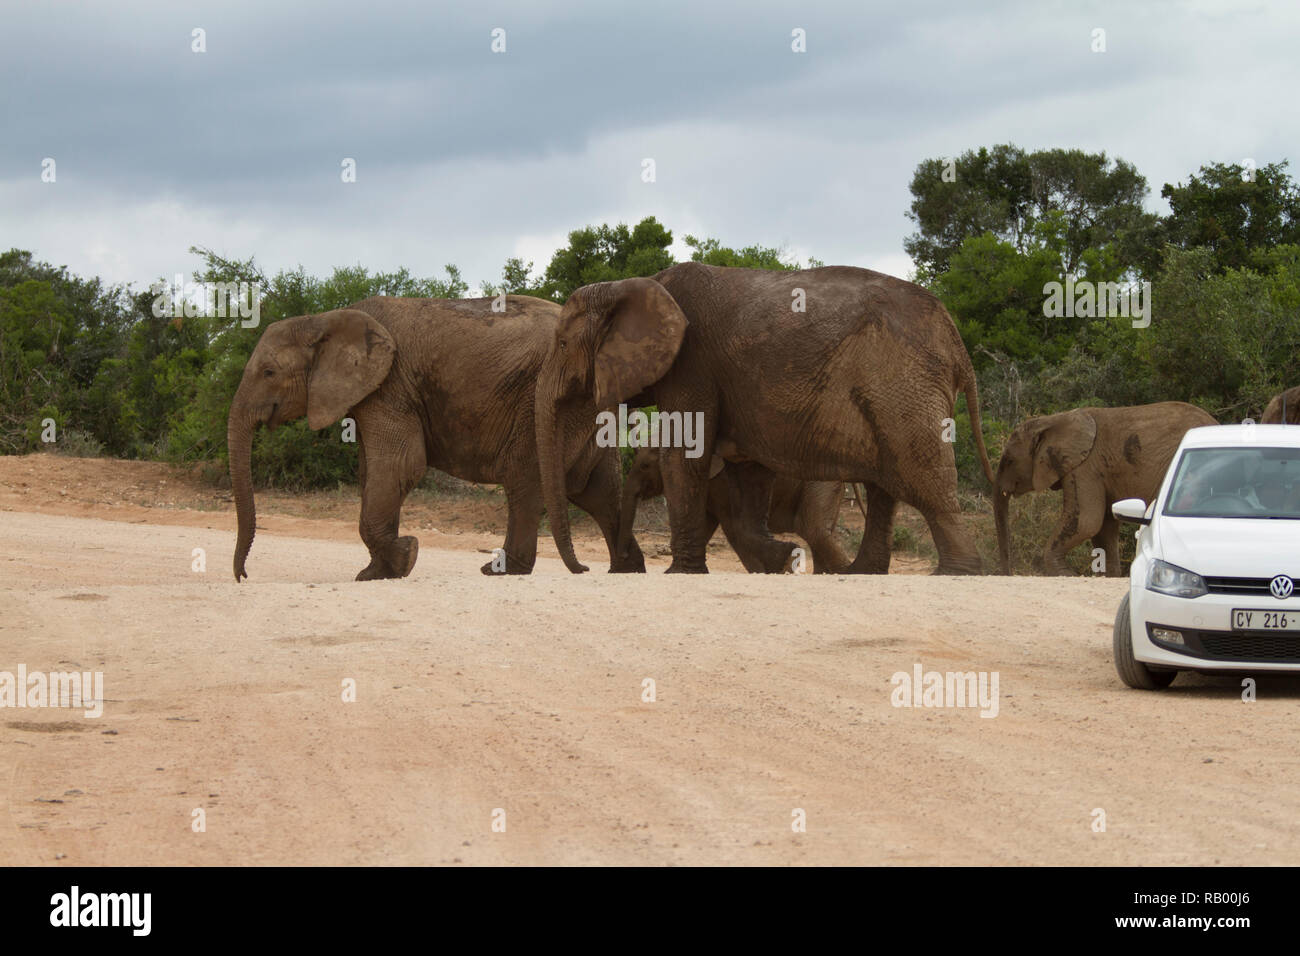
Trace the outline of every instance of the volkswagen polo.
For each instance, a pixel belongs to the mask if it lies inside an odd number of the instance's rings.
[[[1227,673],[1300,672],[1300,426],[1247,424],[1189,429],[1175,453],[1154,503],[1131,498],[1113,503],[1115,518],[1140,524],[1129,589],[1118,609],[1113,630],[1115,666],[1121,679],[1132,688],[1167,688],[1180,670]]]

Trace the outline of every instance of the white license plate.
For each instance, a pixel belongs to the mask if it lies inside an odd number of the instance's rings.
[[[1300,631],[1300,612],[1292,611],[1280,611],[1256,609],[1232,609],[1232,630],[1261,630]]]

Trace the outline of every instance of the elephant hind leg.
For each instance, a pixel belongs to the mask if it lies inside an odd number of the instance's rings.
[[[893,470],[879,475],[877,481],[898,499],[916,508],[926,520],[939,556],[936,574],[978,574],[982,572],[982,564],[972,536],[963,525],[957,494],[957,476],[953,447],[942,438],[939,422],[952,414],[951,402],[945,405],[935,406],[927,413],[918,409],[915,416],[916,423],[905,442],[896,436],[891,440],[877,433],[883,453],[896,456]],[[934,424],[932,430],[927,424],[925,434],[917,433],[927,419]]]
[[[480,568],[483,574],[491,576],[530,574],[535,565],[540,519],[543,506],[540,480],[534,473],[524,477],[509,475],[503,485],[507,498],[507,530],[503,548],[504,555],[497,554]]]
[[[940,558],[935,574],[981,574],[983,569],[982,562],[967,533],[961,524],[959,510],[925,515]]]
[[[843,484],[839,482],[809,482],[804,485],[801,497],[793,518],[793,530],[807,542],[813,561],[813,573],[842,573],[849,567],[850,560],[841,545],[837,530],[838,515],[843,495]]]
[[[724,531],[748,571],[760,573],[779,573],[789,568],[795,543],[772,537],[767,524],[775,475],[765,467],[753,462],[728,463],[725,470],[730,501],[730,516],[721,516]]]
[[[892,556],[893,527],[898,500],[875,484],[868,482],[864,485],[866,496],[866,513],[864,531],[857,555],[848,568],[848,573],[867,574],[888,574]]]

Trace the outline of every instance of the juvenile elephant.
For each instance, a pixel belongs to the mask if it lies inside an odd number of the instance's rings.
[[[1050,489],[1063,491],[1062,512],[1058,526],[1044,551],[1044,564],[1049,574],[1071,574],[1064,558],[1070,550],[1087,539],[1103,549],[1107,576],[1119,576],[1118,523],[1109,510],[1114,501],[1139,497],[1149,502],[1155,497],[1176,448],[1189,428],[1218,424],[1210,415],[1195,406],[1180,402],[1164,402],[1147,405],[1111,408],[1085,408],[1025,420],[1010,434],[1000,460],[995,483],[994,508],[1002,573],[1010,573],[1009,504],[1011,496]]]
[[[939,555],[939,573],[978,573],[981,560],[960,520],[954,452],[950,441],[956,394],[965,393],[977,449],[990,481],[992,476],[980,431],[977,389],[970,360],[954,324],[938,299],[917,285],[861,268],[829,267],[790,272],[727,268],[684,262],[654,276],[582,286],[565,303],[553,347],[538,380],[538,449],[547,504],[562,501],[563,464],[553,423],[570,403],[593,401],[598,409],[653,405],[671,420],[699,422],[703,445],[738,467],[734,507],[738,523],[759,530],[761,564],[780,563],[785,546],[766,533],[771,487],[776,473],[807,481],[862,481],[868,483],[868,526],[850,571],[880,573],[888,571],[896,501],[916,506],[929,524]],[[672,573],[707,573],[709,456],[690,457],[683,442],[671,443],[660,456],[671,527]],[[566,521],[552,520],[554,539],[570,570],[579,570]]]
[[[1277,395],[1269,403],[1260,420],[1261,424],[1300,424],[1300,386],[1296,386]]]
[[[794,532],[806,541],[812,553],[814,573],[841,573],[850,563],[837,538],[835,529],[843,493],[843,482],[805,482],[778,475],[772,483],[771,503],[767,519],[768,531],[780,534]],[[731,492],[725,463],[715,456],[711,464],[707,503],[708,531],[710,539],[720,523],[727,539],[750,573],[772,573],[787,570],[795,544],[780,541],[787,549],[781,563],[765,565],[761,549],[754,546],[761,535],[760,529],[738,527],[731,506]],[[620,525],[620,553],[632,538],[632,530],[639,502],[663,494],[663,481],[658,449],[640,448],[624,481]]]
[[[508,502],[504,573],[528,573],[534,565],[542,503],[533,421],[537,375],[553,342],[560,306],[528,296],[507,296],[504,312],[492,312],[493,299],[452,300],[376,297],[333,311],[281,320],[268,326],[250,357],[229,412],[228,435],[231,478],[239,521],[234,566],[236,581],[246,576],[245,561],[254,536],[255,516],[250,460],[254,429],[306,417],[311,428],[321,429],[349,415],[356,421],[361,492],[360,534],[372,557],[356,580],[405,577],[413,569],[419,549],[416,537],[398,535],[400,506],[430,466],[469,481],[503,484]],[[589,402],[574,401],[551,424],[564,437],[556,453],[564,490],[553,504],[565,514],[570,500],[597,520],[610,551],[611,571],[645,571],[641,553],[633,541],[625,558],[616,554],[621,478],[616,449],[595,446],[595,407]],[[493,574],[492,561],[481,570]]]

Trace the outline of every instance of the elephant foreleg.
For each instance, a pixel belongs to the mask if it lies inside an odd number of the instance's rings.
[[[1107,507],[1099,533],[1093,538],[1094,547],[1100,547],[1103,551],[1105,562],[1105,575],[1109,577],[1121,577],[1121,564],[1119,552],[1119,522],[1109,512]]]
[[[666,573],[707,573],[706,549],[711,533],[709,526],[707,503],[708,471],[710,461],[708,454],[696,459],[687,459],[682,448],[669,448],[662,451],[661,464],[666,498],[668,505],[673,559]],[[713,434],[706,434],[704,448],[711,447]]]
[[[1062,513],[1057,528],[1044,553],[1044,565],[1048,575],[1069,575],[1073,573],[1066,562],[1067,554],[1080,544],[1098,535],[1103,525],[1105,500],[1101,488],[1091,483],[1077,480],[1072,476],[1067,476],[1062,483]]]
[[[401,507],[406,496],[421,480],[427,467],[422,435],[418,423],[397,423],[390,420],[385,423],[386,433],[401,436],[397,439],[364,443],[359,450],[364,459],[360,469],[362,501],[359,531],[371,555],[370,564],[355,576],[358,581],[406,577],[413,569],[418,553],[418,540],[412,536],[398,536]],[[359,421],[359,430],[364,434],[372,431]]]
[[[610,557],[610,573],[644,573],[646,569],[643,555],[634,537],[629,534],[626,558],[619,553],[620,524],[620,504],[622,489],[621,466],[615,449],[609,449],[607,453],[602,453],[585,486],[579,493],[569,496],[569,500],[590,515],[600,528],[606,542]]]

